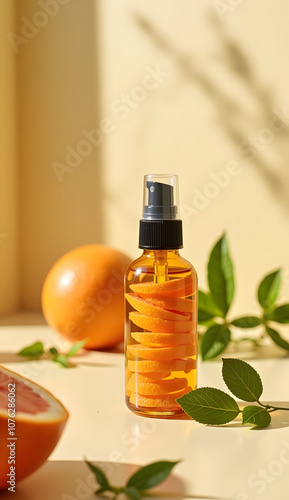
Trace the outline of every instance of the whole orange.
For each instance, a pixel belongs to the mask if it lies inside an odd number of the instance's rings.
[[[48,324],[67,339],[73,342],[88,338],[85,347],[91,349],[110,347],[122,341],[124,336],[124,276],[126,268],[130,262],[130,258],[118,250],[102,245],[93,244],[79,247],[69,252],[58,260],[47,275],[42,292],[42,307],[45,318]]]

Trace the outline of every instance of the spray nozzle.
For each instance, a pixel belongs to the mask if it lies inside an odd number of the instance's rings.
[[[165,220],[178,219],[178,187],[177,183],[178,181],[177,176],[163,175],[146,175],[144,181],[144,199],[143,220]]]

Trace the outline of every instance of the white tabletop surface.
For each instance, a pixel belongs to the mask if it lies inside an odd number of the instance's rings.
[[[266,500],[289,500],[289,411],[273,414],[273,423],[265,430],[251,430],[237,422],[220,427],[203,426],[191,420],[164,420],[139,417],[129,411],[124,402],[124,359],[121,353],[95,352],[84,352],[75,358],[78,367],[71,369],[65,369],[49,361],[23,361],[14,354],[21,348],[37,340],[42,340],[48,348],[54,344],[65,351],[68,344],[46,326],[0,326],[0,363],[38,382],[59,398],[69,411],[70,417],[62,438],[47,463],[33,475],[18,484],[17,491],[12,497],[16,500],[89,500],[95,498],[93,492],[96,487],[86,466],[83,462],[83,457],[104,467],[113,483],[121,485],[137,466],[160,460],[183,460],[174,470],[173,476],[157,489],[157,495],[167,499],[174,492],[176,498],[208,498],[243,500],[259,499]],[[282,402],[282,406],[289,406],[289,360],[278,348],[274,350],[261,350],[259,354],[269,357],[248,360],[260,373],[264,386],[263,401]],[[221,361],[199,363],[199,386],[212,386],[226,390],[221,375]],[[11,498],[11,494],[3,493],[0,500]]]

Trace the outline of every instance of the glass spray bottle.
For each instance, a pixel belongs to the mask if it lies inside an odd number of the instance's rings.
[[[125,280],[126,325],[125,344],[126,372],[126,403],[130,410],[139,415],[160,418],[174,418],[183,416],[184,412],[175,399],[196,388],[197,378],[197,274],[193,266],[179,255],[179,249],[183,247],[182,232],[182,222],[179,218],[178,187],[178,177],[174,175],[146,175],[144,179],[144,196],[143,215],[140,221],[139,248],[143,249],[143,255],[133,262],[127,270]]]

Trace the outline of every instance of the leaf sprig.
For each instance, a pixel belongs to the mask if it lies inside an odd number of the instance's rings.
[[[75,366],[69,359],[77,353],[86,343],[88,339],[85,339],[75,344],[74,344],[68,352],[64,354],[59,352],[56,347],[52,347],[47,350],[46,351],[43,344],[40,340],[24,348],[18,352],[18,355],[36,360],[43,359],[49,359],[61,365],[66,368],[74,367]]]
[[[229,320],[228,314],[234,298],[235,286],[234,269],[229,250],[226,233],[217,242],[211,252],[208,263],[207,272],[209,291],[205,292],[200,290],[198,294],[198,322],[204,330],[200,332],[202,337],[201,352],[203,360],[211,359],[221,354],[226,348],[232,339],[231,325],[241,329],[250,329],[263,325],[263,330],[258,339],[245,336],[241,337],[239,341],[249,340],[257,345],[264,337],[269,336],[274,343],[289,352],[289,344],[272,325],[272,322],[283,324],[289,323],[289,304],[276,305],[280,290],[281,282],[281,269],[276,270],[264,277],[258,287],[257,295],[259,304],[261,308],[261,314],[257,316],[248,315]]]
[[[95,476],[100,488],[94,494],[98,494],[106,492],[110,492],[113,494],[113,498],[116,499],[119,494],[124,494],[132,500],[140,500],[142,492],[154,487],[158,485],[167,478],[172,470],[179,461],[176,462],[164,461],[155,462],[141,468],[131,476],[123,487],[116,487],[111,485],[104,472],[98,467],[86,460],[86,463]]]
[[[263,392],[263,385],[260,377],[257,371],[250,365],[243,360],[223,358],[222,376],[229,390],[239,399],[246,402],[254,402],[260,405],[249,405],[240,410],[236,401],[228,394],[218,389],[209,387],[203,387],[190,392],[176,400],[188,415],[199,423],[211,425],[223,425],[233,420],[242,412],[242,424],[251,424],[256,428],[260,428],[267,427],[271,422],[271,413],[280,410],[289,410],[289,408],[276,407],[272,405],[266,405],[260,402],[260,398]]]

